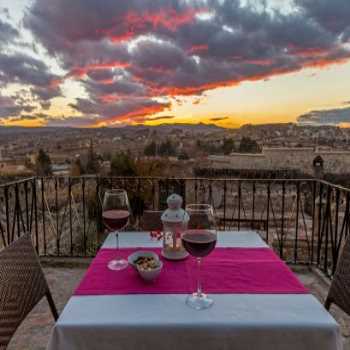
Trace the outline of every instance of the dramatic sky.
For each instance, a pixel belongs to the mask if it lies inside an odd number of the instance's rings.
[[[248,123],[267,123],[297,121],[305,123],[347,125],[350,121],[350,0],[0,0],[0,125],[51,126],[116,126],[141,123],[152,124],[168,122],[203,122],[232,127]]]

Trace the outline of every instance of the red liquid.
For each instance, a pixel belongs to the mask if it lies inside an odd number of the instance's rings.
[[[107,210],[102,213],[102,216],[104,224],[108,229],[113,230],[119,230],[123,228],[127,225],[130,213],[126,210]]]
[[[216,239],[217,241],[216,235],[209,231],[196,229],[198,230],[188,230],[183,234],[182,239],[183,245],[190,255],[197,257],[204,257],[210,254],[216,245]]]

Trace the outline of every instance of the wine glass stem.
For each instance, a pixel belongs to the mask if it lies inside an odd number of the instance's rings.
[[[116,242],[116,249],[119,250],[119,232],[117,231],[115,232]]]
[[[201,277],[201,260],[202,260],[199,256],[197,259],[197,295],[199,298],[202,294]]]

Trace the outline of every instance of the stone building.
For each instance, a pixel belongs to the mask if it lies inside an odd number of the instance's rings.
[[[322,159],[322,173],[345,174],[350,172],[350,151],[343,151],[328,149],[308,147],[264,147],[261,154],[251,154],[233,153],[227,156],[212,155],[207,158],[206,167],[216,169],[239,169],[262,170],[274,170],[283,169],[298,170],[309,175],[315,175],[315,171],[320,168],[315,168],[315,160]]]

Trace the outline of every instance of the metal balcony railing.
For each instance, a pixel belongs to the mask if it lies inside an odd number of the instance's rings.
[[[0,246],[5,246],[25,232],[30,232],[38,254],[42,256],[62,256],[77,257],[94,256],[104,235],[101,219],[101,199],[105,189],[119,187],[127,190],[131,204],[133,215],[128,230],[141,230],[142,217],[144,210],[161,210],[165,208],[166,198],[170,193],[175,192],[183,196],[185,203],[211,203],[215,209],[219,230],[257,230],[284,260],[292,263],[307,264],[319,267],[324,273],[330,276],[334,273],[338,258],[345,238],[349,232],[349,202],[350,190],[321,180],[311,179],[244,179],[130,177],[109,177],[83,176],[81,177],[63,177],[31,178],[6,184],[0,186]]]

